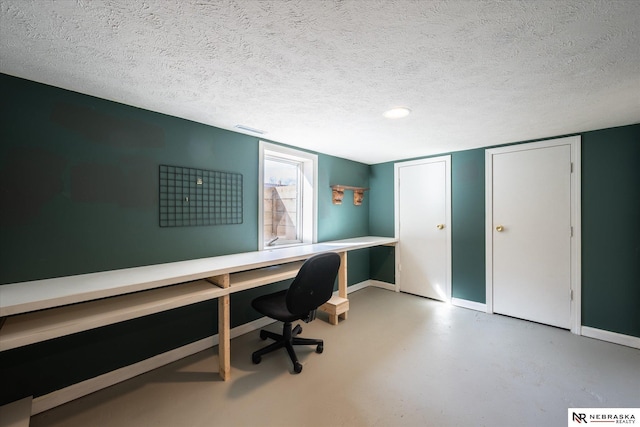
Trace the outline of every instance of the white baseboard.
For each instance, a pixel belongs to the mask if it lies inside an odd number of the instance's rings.
[[[276,322],[275,320],[267,317],[263,317],[258,319],[241,325],[231,329],[230,334],[230,338],[232,339],[245,334],[253,331],[258,330],[268,325]],[[217,346],[217,335],[215,335]]]
[[[365,281],[355,284],[351,285],[347,287],[347,294],[363,289],[369,286],[371,281],[369,280],[365,280]],[[334,291],[334,295],[338,295],[338,291]]]
[[[597,339],[634,348],[640,349],[640,338],[608,331],[585,326],[581,326],[581,335],[591,338]]]
[[[452,298],[451,303],[452,305],[460,307],[474,310],[479,311],[486,313],[487,308],[486,304],[457,298]]]
[[[388,283],[382,281],[372,280],[370,279],[347,287],[347,294],[369,287],[375,287],[382,288],[387,290],[396,291],[396,285]],[[334,291],[334,295],[338,295],[338,291]]]
[[[32,416],[52,408],[132,378],[212,347],[218,345],[219,341],[217,334],[147,359],[81,382],[33,399],[32,408]],[[267,325],[276,322],[272,319],[264,317],[234,328],[229,332],[232,338],[257,330]]]
[[[380,288],[396,292],[397,291],[396,286],[397,285],[381,281],[373,280],[369,280],[371,286]]]

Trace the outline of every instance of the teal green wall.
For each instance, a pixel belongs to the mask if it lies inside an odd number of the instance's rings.
[[[332,200],[332,192],[331,185],[339,184],[352,186],[369,187],[369,166],[360,163],[320,154],[318,158],[319,163],[318,186],[318,198],[324,203],[320,203],[318,211],[318,241],[336,240],[340,236],[355,237],[367,235],[369,228],[369,198],[365,196],[362,205],[358,206],[353,204],[353,193],[350,189],[345,191],[344,199],[342,205],[333,205]]]
[[[640,337],[640,125],[635,125],[583,133],[582,138],[582,321],[583,325],[628,335]]]
[[[472,150],[452,153],[452,169],[451,174],[452,196],[452,297],[482,303],[486,303],[485,276],[485,182],[485,158],[484,149]]]
[[[0,177],[3,200],[0,213],[1,259],[0,283],[7,283],[197,258],[239,252],[257,250],[257,190],[258,142],[256,138],[39,84],[2,75],[0,82],[3,95],[0,136]],[[243,202],[244,218],[243,224],[224,226],[160,228],[158,218],[158,167],[165,164],[242,173],[244,182]]]
[[[0,74],[0,87],[3,93],[0,156],[0,177],[2,181],[3,208],[0,212],[0,230],[2,234],[0,284],[257,250],[257,194],[258,139],[248,136]],[[241,173],[243,177],[243,223],[238,225],[160,228],[158,224],[158,167],[160,163]],[[360,207],[353,204],[350,197],[341,205],[331,204],[331,184],[369,187],[369,165],[318,154],[318,241],[356,237],[369,234],[369,196]],[[363,269],[368,271],[368,259]]]
[[[395,233],[394,224],[394,163],[385,163],[370,166],[370,191],[366,193],[369,200],[369,229],[371,235],[390,237],[394,237]],[[370,275],[371,279],[389,283],[395,283],[395,251],[393,247],[377,247],[370,249]]]
[[[318,159],[319,164],[318,183],[318,198],[321,202],[318,208],[318,241],[325,241],[369,235],[369,199],[366,195],[361,205],[357,206],[353,204],[353,191],[346,190],[342,205],[333,205],[332,200],[332,192],[331,185],[339,184],[369,188],[369,166],[345,159],[319,154]],[[369,250],[365,249],[348,253],[348,284],[355,284],[369,279]]]
[[[369,214],[370,230],[372,235],[391,237],[395,236],[394,215],[394,184],[394,164],[390,162],[370,166],[370,182],[371,188],[367,195],[370,200],[370,210]]]
[[[0,284],[258,250],[258,139],[248,136],[0,74],[0,142],[0,194],[3,198],[0,213]],[[0,353],[0,405],[27,395],[37,396],[148,358],[217,333],[217,302],[210,301]],[[238,225],[160,228],[158,217],[158,167],[164,164],[241,173],[243,177],[243,223]],[[368,165],[319,154],[318,237],[320,241],[368,235],[369,201],[357,207],[352,204],[332,205],[329,185],[336,183],[368,187]],[[231,320],[234,327],[261,317],[250,307],[249,301],[257,295],[288,286],[287,281],[236,294],[231,302]],[[369,279],[369,256],[367,250],[350,253],[348,283],[353,284]]]

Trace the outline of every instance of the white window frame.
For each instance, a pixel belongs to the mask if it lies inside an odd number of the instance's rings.
[[[259,250],[271,250],[286,247],[315,243],[317,240],[317,184],[318,162],[317,155],[299,150],[270,143],[263,141],[259,141],[259,183],[258,188],[259,192],[258,215],[258,246]],[[302,185],[301,189],[302,207],[302,221],[301,242],[283,245],[265,246],[264,235],[264,164],[265,156],[277,157],[302,163]]]

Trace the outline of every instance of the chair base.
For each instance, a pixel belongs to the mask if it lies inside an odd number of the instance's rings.
[[[302,332],[302,328],[299,324],[292,329],[292,322],[285,322],[283,326],[283,335],[264,330],[260,330],[260,337],[263,341],[268,338],[275,340],[275,342],[259,350],[255,351],[252,355],[252,360],[254,364],[260,363],[263,355],[274,351],[284,347],[292,361],[295,373],[300,373],[302,370],[302,366],[299,362],[293,346],[296,345],[316,345],[316,353],[323,353],[323,340],[319,339],[303,338],[296,337]]]

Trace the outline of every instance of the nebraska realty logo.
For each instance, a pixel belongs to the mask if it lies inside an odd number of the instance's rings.
[[[640,408],[568,408],[568,425],[573,426],[585,424],[598,423],[595,425],[608,424],[636,424],[640,416]]]

